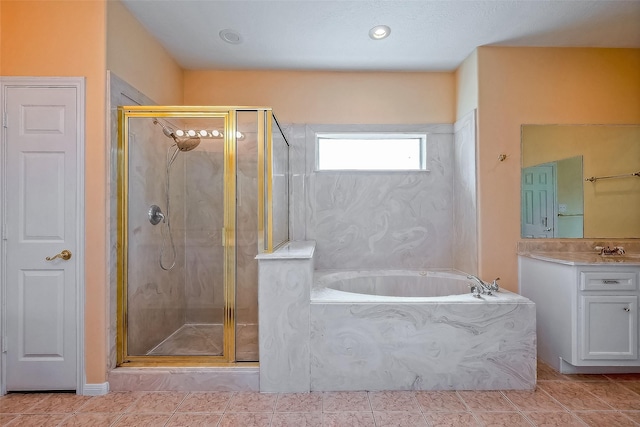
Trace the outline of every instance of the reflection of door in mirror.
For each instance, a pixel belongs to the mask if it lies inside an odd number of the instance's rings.
[[[554,237],[555,221],[555,164],[548,164],[524,168],[522,171],[522,236],[528,238],[547,238]]]

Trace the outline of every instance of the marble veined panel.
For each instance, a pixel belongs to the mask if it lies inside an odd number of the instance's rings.
[[[427,172],[397,172],[367,171],[349,172],[314,172],[309,175],[307,217],[307,238],[317,240],[317,264],[319,269],[380,268],[435,268],[452,266],[453,206],[453,135],[449,133],[427,134]]]
[[[259,367],[236,367],[208,368],[119,368],[110,371],[108,375],[109,387],[111,391],[188,391],[192,392],[199,391],[259,391]]]
[[[316,174],[313,178],[315,182],[315,227],[318,256],[317,263],[319,269],[366,268],[395,268],[450,267],[452,251],[451,181],[436,183],[439,179],[435,175],[416,173],[412,174]]]
[[[185,272],[184,229],[185,216],[182,207],[184,201],[184,162],[182,157],[176,158],[168,176],[166,165],[166,154],[170,147],[170,140],[163,135],[160,127],[153,124],[151,118],[135,118],[130,121],[127,208],[128,218],[127,324],[128,350],[130,354],[144,354],[184,324],[184,276]],[[159,204],[168,220],[153,226],[149,221],[148,209],[151,204]],[[161,253],[164,267],[168,267],[175,261],[175,267],[167,272],[160,267]],[[170,179],[169,209],[166,192],[168,179]],[[168,221],[170,221],[175,258],[169,233]]]
[[[341,303],[311,304],[311,391],[370,390],[456,390],[533,389],[536,381],[536,348],[535,305],[528,300],[510,293],[517,301],[508,302],[446,303],[408,304],[372,303],[363,304]]]
[[[259,260],[259,311],[260,391],[265,392],[309,392],[309,314],[310,292],[313,273],[313,260]]]
[[[124,105],[155,105],[155,102],[127,83],[112,72],[108,71],[108,78],[110,125],[108,129],[108,138],[110,142],[110,155],[108,167],[109,184],[107,188],[107,198],[109,205],[107,222],[109,227],[108,242],[109,249],[107,264],[108,262],[107,281],[109,288],[109,354],[108,367],[113,369],[116,365],[116,341],[117,319],[117,224],[118,214],[117,210],[118,154],[118,116],[117,107]]]
[[[454,125],[454,207],[453,248],[454,259],[453,268],[473,274],[477,274],[478,270],[477,214],[476,156],[476,132],[475,111],[465,116]]]

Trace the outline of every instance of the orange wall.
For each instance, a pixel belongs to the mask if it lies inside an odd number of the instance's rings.
[[[272,107],[281,123],[303,123],[362,124],[381,123],[400,124],[429,123],[453,123],[455,118],[455,73],[407,73],[351,72],[263,71],[185,71],[184,100],[186,105],[212,105],[263,106]]]
[[[106,351],[105,343],[106,259],[106,196],[105,97],[105,78],[106,9],[104,1],[1,1],[2,10],[0,26],[1,41],[0,50],[0,76],[86,76],[86,134],[85,149],[86,161],[85,190],[86,258],[85,262],[86,284],[85,326],[86,376],[87,383],[101,383],[105,381]]]
[[[640,49],[522,48],[494,47],[479,47],[478,54],[479,105],[478,109],[479,145],[478,161],[479,219],[479,265],[482,278],[502,277],[501,284],[511,290],[517,290],[517,265],[516,244],[520,238],[520,126],[526,124],[621,124],[640,123]],[[504,162],[497,161],[500,153],[508,156]]]
[[[158,41],[149,34],[119,0],[108,0],[107,5],[107,68],[148,97],[161,105],[181,105],[183,100],[183,70],[161,45]]]

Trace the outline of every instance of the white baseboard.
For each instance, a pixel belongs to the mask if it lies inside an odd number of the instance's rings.
[[[83,389],[83,395],[90,396],[95,396],[106,395],[109,391],[109,382],[103,382],[105,383],[91,384],[84,384]]]

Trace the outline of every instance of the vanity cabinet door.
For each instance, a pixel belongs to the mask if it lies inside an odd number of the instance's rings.
[[[633,295],[627,296],[593,296],[580,296],[581,322],[579,322],[580,358],[584,360],[601,360],[606,359],[629,360],[638,358],[638,296]]]

